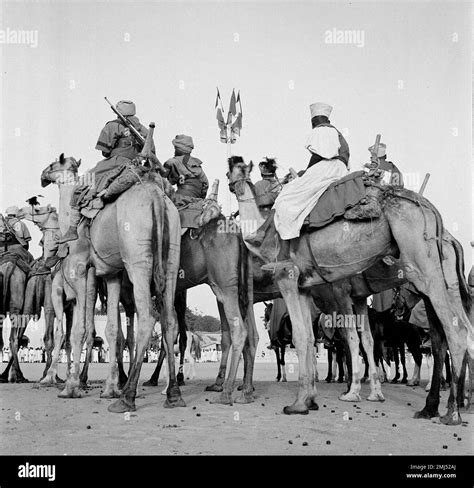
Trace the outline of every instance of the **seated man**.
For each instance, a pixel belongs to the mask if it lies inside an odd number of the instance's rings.
[[[18,241],[22,245],[25,250],[29,250],[29,241],[31,241],[31,236],[29,230],[24,222],[17,218],[20,209],[16,206],[11,206],[6,209],[6,223],[14,232]]]
[[[178,208],[191,202],[195,199],[205,199],[209,185],[208,180],[202,168],[202,161],[197,158],[190,156],[194,146],[192,137],[182,134],[176,136],[172,142],[175,149],[175,155],[164,163],[166,172],[166,176],[172,185],[177,185],[177,189],[175,195],[175,203]]]
[[[124,165],[128,164],[139,155],[142,145],[135,137],[118,116],[116,120],[107,122],[100,134],[95,148],[101,151],[105,159],[101,161],[88,172],[88,176],[85,180],[91,180],[92,183],[81,184],[77,186],[71,199],[70,226],[65,235],[60,238],[59,244],[78,239],[77,227],[81,218],[80,208],[84,206],[95,197],[99,196],[105,200],[107,199],[107,192],[106,188],[109,182],[109,178],[113,171],[117,171]],[[148,132],[135,115],[136,111],[135,104],[130,101],[121,101],[117,103],[116,108],[135,128],[145,138]]]
[[[378,169],[383,171],[382,184],[396,186],[404,186],[403,176],[401,172],[395,164],[391,161],[387,161],[386,148],[386,144],[380,143],[378,148],[377,155],[378,160],[379,164]],[[373,153],[375,149],[374,145],[368,148],[368,149],[371,154]],[[373,163],[367,163],[365,166],[369,168],[373,168]]]
[[[270,158],[265,158],[265,160],[259,163],[259,169],[262,177],[263,178],[255,183],[255,189],[257,201],[257,204],[262,213],[266,215],[271,209],[282,187],[282,185],[276,176],[277,165],[275,160]]]
[[[310,106],[313,129],[305,146],[312,155],[307,169],[303,175],[293,180],[284,187],[275,201],[272,211],[266,221],[257,232],[255,237],[249,243],[256,246],[261,246],[260,253],[264,260],[269,264],[261,267],[265,270],[275,270],[279,267],[289,264],[289,240],[299,237],[301,228],[305,219],[329,185],[347,174],[349,159],[349,149],[347,143],[342,135],[335,127],[330,124],[329,117],[333,107],[323,103],[315,103]],[[275,233],[279,239],[275,239]],[[275,262],[278,258],[280,262]]]

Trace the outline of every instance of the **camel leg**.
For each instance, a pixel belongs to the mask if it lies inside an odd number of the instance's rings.
[[[307,414],[309,409],[307,403],[308,395],[308,391],[310,387],[310,373],[307,369],[308,339],[307,333],[308,329],[303,320],[309,315],[302,310],[302,306],[306,306],[307,300],[300,300],[300,293],[298,289],[298,285],[299,269],[295,266],[282,270],[276,273],[275,280],[285,301],[293,328],[293,341],[298,355],[299,367],[298,387],[296,399],[292,405],[284,407],[283,412],[288,415],[293,414]]]
[[[408,344],[408,348],[414,360],[415,364],[413,375],[411,379],[407,382],[407,386],[418,386],[420,382],[420,376],[422,361],[422,355],[419,343],[411,340]]]
[[[73,361],[65,384],[65,388],[59,393],[58,397],[63,398],[80,398],[81,394],[79,390],[79,379],[81,354],[84,341],[86,337],[86,322],[85,318],[86,310],[87,280],[86,268],[81,269],[80,264],[77,265],[77,279],[74,280],[75,284],[76,302],[73,313],[73,323],[71,333],[72,345]],[[66,342],[68,342],[68,338],[66,334]]]
[[[157,386],[163,362],[166,356],[166,352],[165,350],[163,338],[162,338],[160,350],[158,358],[157,364],[153,373],[149,380],[143,383],[143,386]]]
[[[125,372],[123,360],[125,344],[125,339],[122,328],[120,313],[119,312],[117,320],[118,324],[117,328],[116,345],[116,355],[118,371],[118,385],[119,389],[123,388],[127,381],[127,376]]]
[[[230,328],[227,320],[223,305],[218,301],[217,302],[218,308],[221,324],[222,335],[221,340],[221,349],[222,353],[221,358],[218,374],[215,383],[206,387],[205,391],[223,392],[223,385],[225,380],[228,358],[231,346]]]
[[[226,297],[221,294],[215,294],[222,297],[223,305],[230,328],[232,347],[231,362],[227,378],[224,383],[223,390],[219,398],[214,401],[217,403],[232,405],[232,396],[241,354],[248,336],[248,331],[246,325],[243,320],[241,315],[236,292],[235,297]]]
[[[444,338],[438,322],[437,322],[432,309],[427,300],[425,300],[427,314],[430,324],[430,335],[432,347],[432,357],[427,359],[427,364],[431,363],[428,359],[432,359],[433,365],[432,375],[429,376],[429,392],[426,401],[425,407],[420,411],[416,412],[414,418],[419,419],[428,419],[439,416],[438,410],[440,399],[440,383],[442,372],[442,367],[447,348],[446,340]],[[428,371],[430,375],[430,367]]]
[[[183,365],[184,367],[185,352],[187,347],[187,326],[185,318],[185,314],[187,305],[187,291],[185,290],[176,293],[174,304],[177,316],[178,323],[179,345],[179,367],[177,377],[178,386],[185,386],[184,377]]]
[[[277,374],[276,381],[278,382],[280,381],[282,376],[281,371],[281,366],[280,351],[282,348],[275,346],[274,350],[275,352],[277,367]]]
[[[397,384],[400,376],[399,373],[399,356],[398,345],[396,345],[392,347],[393,355],[395,366],[395,375],[393,379],[391,381],[392,384]]]
[[[118,344],[121,339],[119,336],[120,325],[119,302],[122,277],[119,274],[112,278],[106,278],[107,292],[107,322],[105,331],[110,353],[109,373],[102,393],[100,398],[115,398],[120,397],[118,359],[122,354]]]
[[[433,363],[434,363],[433,359],[433,355],[431,353],[429,354],[428,354],[426,358],[426,362],[428,373],[428,382],[425,388],[425,391],[430,391],[432,382],[432,375]]]
[[[63,279],[61,273],[57,273],[52,281],[51,288],[51,303],[54,310],[53,337],[53,349],[51,355],[51,360],[50,365],[40,381],[40,385],[49,385],[54,384],[57,382],[62,383],[65,381],[58,377],[57,370],[60,353],[64,337],[64,330],[63,326],[64,316],[64,306]]]
[[[334,373],[334,362],[335,354],[334,354],[332,346],[329,346],[327,349],[328,369],[327,375],[325,380],[327,383],[331,383]]]
[[[12,326],[10,336],[10,348],[11,360],[5,372],[7,378],[9,377],[9,381],[13,383],[27,383],[29,382],[23,375],[20,368],[18,357],[19,343],[24,334],[29,319],[29,315],[23,315],[18,311],[9,312]]]
[[[304,325],[306,329],[306,367],[309,378],[307,389],[307,396],[305,403],[309,410],[318,410],[319,407],[316,401],[317,393],[317,369],[316,358],[314,352],[314,343],[315,339],[312,325],[311,310],[313,302],[313,297],[309,294],[305,294],[301,293],[299,297],[300,301],[301,310],[303,314]]]
[[[385,399],[382,393],[381,386],[377,373],[374,357],[374,342],[369,323],[367,306],[365,298],[362,300],[354,300],[354,307],[356,314],[356,320],[360,320],[360,334],[363,348],[365,355],[365,365],[368,366],[370,382],[370,393],[367,400],[372,401],[378,401],[383,402]]]
[[[70,374],[72,365],[72,359],[71,352],[72,354],[71,335],[72,329],[74,321],[74,310],[75,306],[72,304],[67,308],[66,319],[66,327],[64,339],[64,343],[61,347],[65,349],[67,362],[67,370],[66,374],[67,378]]]
[[[126,343],[129,353],[129,366],[128,373],[130,375],[131,367],[135,359],[135,345],[134,322],[134,306],[132,310],[126,310],[126,326],[127,330]]]
[[[286,347],[284,346],[282,346],[280,350],[281,365],[282,375],[282,382],[287,382],[286,369],[285,357],[285,353]]]
[[[258,341],[258,334],[254,315],[253,304],[252,306],[253,299],[248,305],[246,321],[248,334],[243,350],[244,364],[244,378],[242,392],[241,396],[236,399],[236,403],[250,403],[254,401],[254,396],[253,375],[256,352]]]
[[[361,388],[359,366],[359,337],[355,326],[356,322],[352,309],[352,301],[345,283],[340,286],[333,285],[333,291],[337,306],[338,313],[344,317],[344,323],[346,318],[350,319],[349,327],[343,327],[339,328],[341,334],[345,339],[350,351],[350,362],[347,358],[348,369],[350,364],[351,369],[349,373],[350,377],[349,382],[349,392],[340,395],[339,399],[343,401],[354,402],[360,401],[360,390]]]
[[[401,342],[400,347],[400,358],[402,366],[403,372],[403,376],[401,382],[402,384],[406,384],[408,375],[406,367],[405,349],[405,345],[404,342]]]
[[[52,300],[52,281],[49,276],[44,283],[44,301],[43,305],[45,318],[45,330],[43,339],[46,355],[46,364],[41,379],[44,378],[51,365],[52,359],[52,353],[54,346],[54,327],[55,315]]]
[[[88,269],[87,284],[86,309],[86,355],[82,371],[79,378],[81,388],[87,388],[89,363],[91,363],[92,359],[92,353],[95,331],[94,317],[95,311],[95,305],[97,298],[97,290],[95,268],[91,267]]]

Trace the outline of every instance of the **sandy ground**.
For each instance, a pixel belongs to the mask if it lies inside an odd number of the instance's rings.
[[[383,403],[367,402],[369,385],[362,385],[362,402],[357,404],[338,401],[338,396],[344,389],[343,384],[319,382],[319,409],[304,416],[285,416],[281,408],[293,402],[296,388],[297,367],[289,367],[288,383],[275,383],[276,365],[260,362],[256,366],[256,400],[253,404],[226,406],[211,403],[218,393],[204,392],[205,386],[213,382],[217,369],[217,363],[197,363],[197,378],[181,388],[187,408],[163,409],[164,396],[160,394],[165,382],[161,380],[158,388],[143,388],[141,382],[150,376],[154,364],[144,364],[137,399],[137,411],[130,414],[111,414],[106,409],[111,400],[100,399],[101,381],[106,377],[107,364],[92,364],[90,374],[92,385],[82,399],[72,400],[58,399],[56,387],[40,387],[36,384],[0,384],[0,454],[51,455],[98,454],[219,454],[256,454],[367,455],[376,454],[389,455],[473,455],[473,416],[468,414],[463,415],[464,425],[446,427],[435,420],[414,420],[413,413],[424,406],[426,394],[424,388],[385,384],[382,389],[387,400]],[[22,364],[23,373],[31,380],[38,379],[43,368],[42,364]],[[442,392],[440,411],[444,415],[448,393]],[[327,365],[320,368],[320,377],[325,378]],[[65,376],[65,365],[60,365],[60,375]]]

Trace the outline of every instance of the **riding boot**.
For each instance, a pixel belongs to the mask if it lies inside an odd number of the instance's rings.
[[[69,241],[73,241],[78,239],[77,227],[81,219],[81,214],[79,208],[75,207],[71,207],[70,220],[70,225],[68,229],[64,235],[58,240],[58,243],[61,244]]]

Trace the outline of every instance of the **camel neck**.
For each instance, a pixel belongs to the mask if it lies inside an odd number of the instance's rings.
[[[75,185],[68,183],[66,184],[62,183],[58,183],[59,191],[59,206],[58,219],[59,227],[62,233],[65,233],[69,227],[70,223],[70,218],[71,208],[70,201],[75,188]]]
[[[256,203],[255,195],[248,183],[247,183],[243,194],[238,197],[241,231],[244,239],[249,238],[255,234],[257,230],[266,220],[262,215]]]

